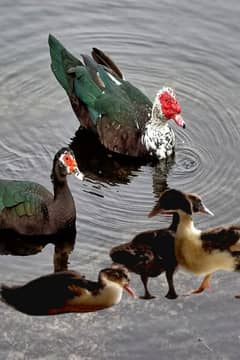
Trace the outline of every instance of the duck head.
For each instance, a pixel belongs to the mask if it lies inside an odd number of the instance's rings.
[[[159,90],[155,98],[152,110],[152,120],[156,120],[160,119],[163,121],[167,121],[172,119],[177,125],[183,128],[185,128],[185,123],[181,115],[181,108],[178,101],[176,97],[176,95],[173,89],[169,87],[163,87],[163,88]]]
[[[179,213],[183,212],[191,216],[193,213],[203,213],[213,215],[213,214],[204,204],[199,196],[194,194],[188,193],[184,193],[178,190],[172,189],[168,189],[162,193],[157,203],[147,217],[152,217],[158,214],[172,214],[176,212]]]
[[[67,175],[74,174],[79,180],[83,180],[84,176],[80,171],[78,168],[76,160],[73,152],[70,148],[64,147],[57,152],[54,158],[53,165],[53,167],[51,176],[52,182],[57,177],[60,181],[61,177],[64,180]]]
[[[105,286],[112,282],[113,283],[123,289],[127,291],[131,297],[136,298],[135,292],[133,290],[130,286],[129,284],[130,280],[128,271],[125,267],[121,266],[114,266],[111,268],[107,268],[100,271],[99,276],[99,282],[104,286]]]

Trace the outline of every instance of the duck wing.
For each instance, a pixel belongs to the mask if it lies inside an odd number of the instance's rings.
[[[100,140],[105,147],[112,151],[132,156],[145,156],[145,150],[141,142],[141,137],[147,121],[151,115],[152,103],[140,90],[124,79],[122,73],[112,60],[101,50],[94,48],[92,54],[93,58],[87,55],[82,55],[83,62],[77,59],[65,49],[61,43],[50,34],[49,39],[50,52],[52,63],[51,67],[57,79],[66,91],[70,99],[73,109],[83,127],[89,127],[97,131]]]
[[[53,195],[49,191],[39,184],[34,182],[24,181],[4,180],[0,180],[0,219],[4,216],[6,209],[8,212],[8,217],[12,218],[24,216],[34,216],[42,214],[43,217],[48,215],[47,210],[46,203],[53,200]]]
[[[111,249],[110,254],[111,259],[115,262],[123,265],[129,269],[129,270],[134,272],[138,274],[144,273],[149,271],[155,259],[155,256],[152,250],[146,245],[142,244],[138,245],[134,245],[130,242],[131,243],[126,243],[115,247]]]
[[[97,101],[96,105],[99,110],[100,115],[97,120],[97,129],[99,137],[103,145],[111,151],[131,156],[142,156],[146,155],[146,150],[142,144],[141,138],[144,131],[147,120],[150,119],[152,104],[141,92],[127,81],[124,80],[113,85],[112,90],[107,89]]]
[[[92,51],[92,56],[95,61],[99,64],[100,64],[104,65],[107,70],[116,76],[121,79],[124,79],[124,77],[121,71],[118,66],[114,63],[112,59],[101,50],[97,48],[93,48]]]
[[[50,54],[52,62],[51,64],[51,68],[56,78],[65,90],[69,96],[70,96],[73,91],[73,78],[70,74],[68,70],[79,65],[83,65],[81,61],[75,57],[69,52],[63,46],[53,35],[49,34],[48,42],[49,44]]]
[[[235,251],[239,252],[240,250],[240,226],[230,225],[232,226],[226,227],[222,227],[222,226],[211,229],[207,231],[202,232],[201,237],[203,249],[206,251],[211,252],[215,250],[226,251]]]

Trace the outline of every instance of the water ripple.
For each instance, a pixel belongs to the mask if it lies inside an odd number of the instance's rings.
[[[177,136],[176,158],[167,179],[161,178],[160,172],[155,173],[153,168],[143,167],[130,178],[131,184],[112,187],[90,181],[81,186],[71,183],[78,209],[79,247],[76,251],[79,257],[95,252],[106,253],[109,247],[119,241],[128,239],[134,233],[151,226],[147,219],[147,213],[160,192],[167,184],[184,190],[197,192],[209,203],[212,210],[217,212],[216,222],[227,222],[238,218],[234,211],[225,211],[225,203],[229,209],[235,209],[238,205],[237,189],[239,185],[239,144],[240,130],[238,121],[240,110],[237,87],[240,81],[238,55],[238,22],[234,22],[236,14],[228,9],[231,20],[228,24],[223,16],[212,17],[212,11],[222,12],[224,8],[215,9],[208,1],[207,10],[201,18],[204,7],[202,1],[190,6],[184,2],[178,5],[171,1],[151,2],[136,6],[134,1],[125,1],[117,3],[113,1],[103,2],[97,1],[95,5],[97,12],[92,10],[87,0],[66,2],[62,8],[57,1],[41,2],[38,6],[28,1],[20,1],[15,4],[4,1],[0,8],[6,16],[2,17],[1,28],[9,31],[2,31],[0,63],[3,70],[0,75],[1,115],[6,121],[2,129],[1,148],[1,161],[6,170],[6,175],[16,178],[23,177],[35,179],[39,167],[39,182],[49,185],[49,179],[43,169],[50,173],[51,155],[42,154],[42,145],[47,145],[53,154],[62,144],[67,144],[78,125],[65,94],[51,73],[47,41],[48,32],[55,34],[76,57],[82,52],[88,53],[93,45],[106,50],[123,70],[129,80],[146,92],[151,98],[164,83],[173,86],[176,90],[187,125],[186,131],[173,126]],[[162,5],[167,15],[167,21],[161,15]],[[157,219],[152,224],[161,225],[165,221]]]

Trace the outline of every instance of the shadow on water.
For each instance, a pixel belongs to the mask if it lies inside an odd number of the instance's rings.
[[[68,262],[69,256],[72,252],[74,248],[76,235],[76,231],[72,231],[67,237],[59,235],[51,236],[21,236],[9,230],[1,230],[0,237],[0,254],[3,255],[24,256],[28,256],[37,254],[43,250],[45,246],[51,243],[54,245],[53,266],[54,272],[66,270],[68,269]]]

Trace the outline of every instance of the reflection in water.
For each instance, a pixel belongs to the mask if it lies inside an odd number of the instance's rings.
[[[62,271],[68,269],[68,262],[69,256],[73,250],[75,243],[76,233],[75,228],[70,235],[70,232],[67,237],[59,235],[54,237],[52,236],[21,236],[9,230],[1,231],[0,236],[0,254],[4,255],[25,256],[34,255],[40,252],[44,249],[46,245],[50,243],[54,244],[53,266],[54,272]]]
[[[153,171],[152,180],[153,188],[153,192],[156,198],[159,198],[160,194],[168,187],[167,179],[170,171],[173,167],[175,163],[175,157],[173,154],[172,156],[159,162],[154,168]]]
[[[75,235],[74,237],[67,239],[69,240],[60,241],[55,244],[54,254],[53,258],[54,272],[56,272],[68,270],[69,259],[69,255],[73,252],[75,243],[75,237],[76,239]]]
[[[21,239],[18,235],[14,235],[12,231],[10,231],[6,230],[5,232],[1,231],[0,244],[0,254],[3,255],[11,255],[24,256],[33,255],[38,253],[42,251],[46,244],[44,244],[41,242],[33,241],[26,239]]]
[[[124,184],[130,183],[133,178],[139,174],[141,167],[147,164],[153,167],[152,184],[153,192],[157,198],[160,196],[161,192],[167,188],[167,178],[170,171],[175,163],[175,154],[167,158],[160,161],[150,159],[139,159],[110,152],[100,142],[97,137],[93,132],[81,127],[80,126],[71,142],[70,146],[73,151],[78,164],[79,169],[83,172],[85,176],[92,180],[108,183],[109,185]],[[93,193],[96,195],[101,196],[99,194]]]
[[[101,144],[97,137],[93,132],[81,127],[79,127],[70,145],[71,149],[73,150],[80,170],[88,177],[93,180],[98,180],[112,184],[122,183],[126,184],[130,182],[131,178],[140,167],[141,165],[145,164],[148,159],[146,160],[139,159],[110,152]]]

